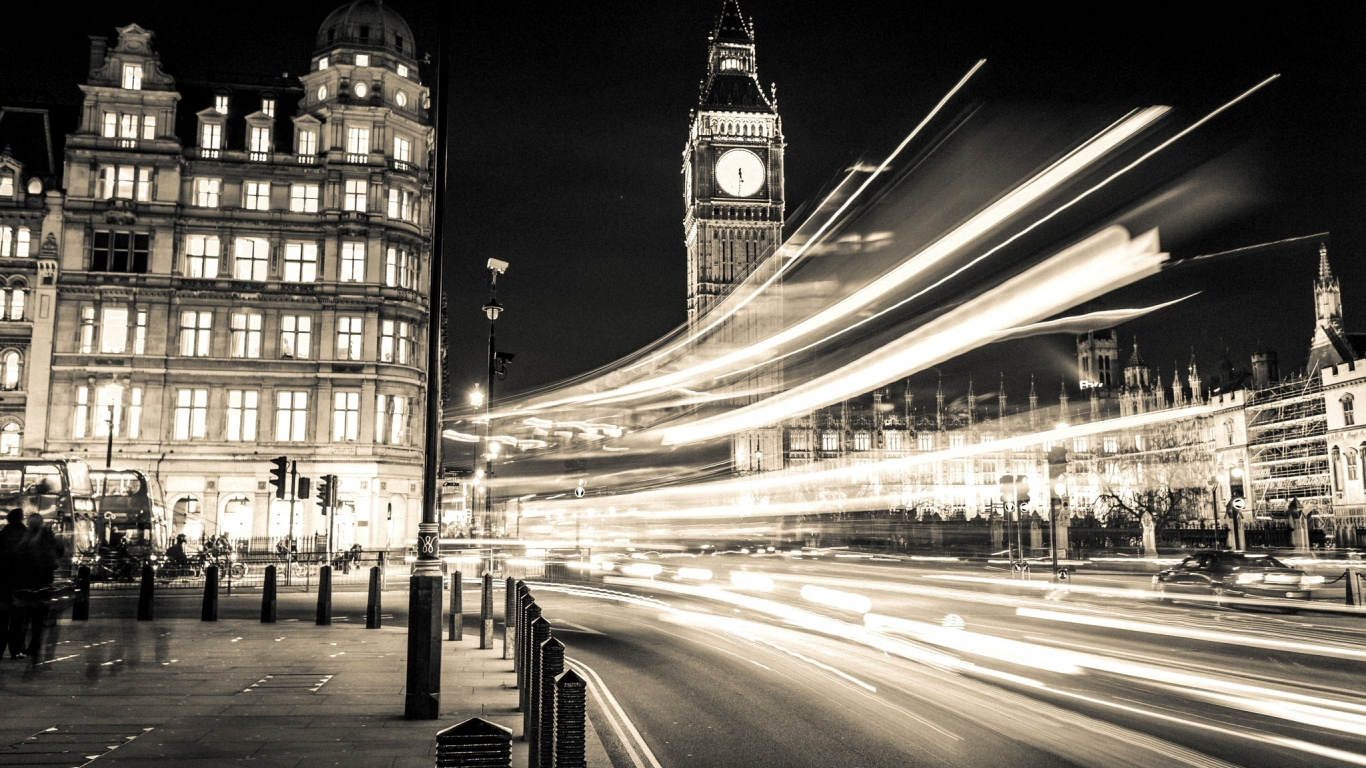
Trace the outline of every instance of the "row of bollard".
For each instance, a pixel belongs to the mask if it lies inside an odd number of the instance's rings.
[[[379,565],[370,569],[366,616],[366,629],[381,629],[383,573]],[[82,566],[78,569],[72,605],[72,621],[87,621],[90,616],[90,588],[91,574],[89,566]],[[263,584],[260,623],[275,623],[277,618],[278,583],[276,565],[266,566]],[[218,620],[219,569],[211,565],[205,571],[205,584],[201,607],[201,621],[213,622]],[[142,570],[137,609],[137,621],[154,621],[155,572],[148,564]],[[331,625],[331,566],[321,566],[315,615],[315,623],[320,626]]]
[[[586,681],[574,670],[565,668],[565,645],[552,634],[551,626],[524,582],[509,580],[508,606],[514,609],[507,615],[505,640],[511,645],[517,676],[524,738],[528,743],[530,768],[584,768],[585,764]]]

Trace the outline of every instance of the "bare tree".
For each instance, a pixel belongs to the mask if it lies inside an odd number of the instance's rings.
[[[1096,507],[1109,525],[1138,523],[1153,530],[1159,530],[1187,520],[1199,519],[1201,509],[1208,507],[1210,481],[1214,474],[1214,456],[1211,444],[1204,439],[1205,425],[1203,420],[1182,420],[1156,424],[1137,433],[1116,437],[1116,453],[1094,453],[1092,472],[1097,480]]]

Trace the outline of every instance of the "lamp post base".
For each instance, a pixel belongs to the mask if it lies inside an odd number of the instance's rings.
[[[441,674],[441,643],[443,578],[438,575],[415,575],[410,578],[410,588],[405,707],[405,718],[412,720],[436,720],[439,715]]]

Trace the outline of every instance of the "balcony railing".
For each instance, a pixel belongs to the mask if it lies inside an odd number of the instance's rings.
[[[407,173],[415,173],[419,170],[414,163],[407,161],[394,159],[396,160],[391,160],[391,168],[396,171]]]
[[[300,165],[310,165],[308,166],[316,165],[317,161],[317,154],[300,154],[295,156],[296,163]]]
[[[367,153],[353,153],[349,152],[344,154],[344,161],[349,164],[368,164],[370,161],[370,155]]]
[[[207,148],[201,147],[199,150],[199,155],[201,159],[218,159],[221,155],[221,150],[217,148]]]
[[[263,163],[272,161],[272,153],[268,151],[250,151],[248,159],[253,162],[259,162]]]
[[[138,140],[135,138],[120,138],[118,141],[119,148],[128,149],[136,149],[138,145]]]

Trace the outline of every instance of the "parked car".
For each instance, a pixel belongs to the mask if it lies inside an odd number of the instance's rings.
[[[1287,566],[1270,555],[1232,551],[1213,551],[1192,555],[1173,568],[1162,571],[1153,577],[1153,588],[1166,600],[1187,596],[1213,597],[1216,604],[1223,604],[1226,599],[1249,598],[1269,598],[1285,600],[1309,600],[1312,596],[1311,590],[1323,584],[1323,577],[1307,575],[1304,571]]]

